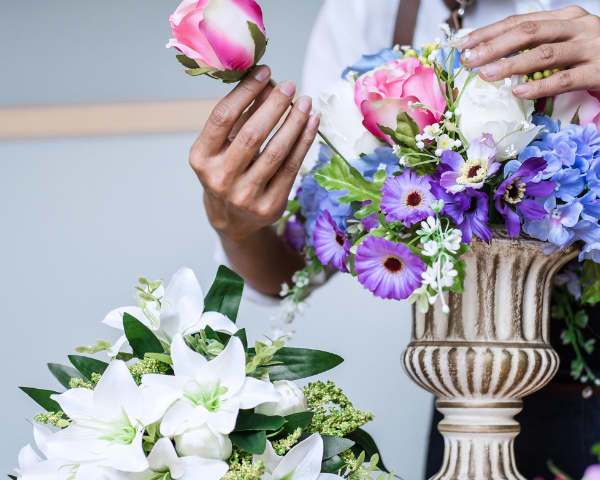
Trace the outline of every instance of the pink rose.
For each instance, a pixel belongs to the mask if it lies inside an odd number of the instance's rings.
[[[361,111],[364,118],[363,125],[375,136],[393,144],[392,139],[378,128],[378,124],[395,130],[397,125],[396,118],[400,110],[404,111],[416,121],[422,133],[425,127],[439,121],[444,110],[446,103],[433,68],[423,66],[418,58],[414,57],[402,60],[394,60],[387,63],[380,69],[364,75],[357,80],[355,91],[355,103]],[[424,113],[421,109],[412,109],[408,107],[408,102],[421,103],[438,111],[434,113],[427,109]]]
[[[584,127],[592,122],[600,131],[600,92],[590,91],[576,91],[558,95],[554,99],[554,106],[552,116],[553,121],[560,120],[563,127],[570,123],[579,107],[580,126]]]
[[[194,60],[198,65],[191,65],[183,59],[182,63],[190,68],[210,68],[212,72],[201,72],[211,74],[217,71],[232,71],[245,72],[256,64],[265,52],[266,40],[261,8],[254,0],[184,0],[170,17],[173,37],[166,47],[174,47],[190,59]]]

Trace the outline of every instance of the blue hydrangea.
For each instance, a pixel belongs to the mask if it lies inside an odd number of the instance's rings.
[[[391,49],[387,48],[382,50],[378,53],[373,55],[363,55],[359,61],[353,65],[345,69],[342,75],[342,79],[346,79],[347,75],[351,72],[355,72],[359,76],[360,76],[374,69],[379,67],[388,62],[394,60],[400,60],[404,57]]]
[[[373,181],[375,173],[380,170],[385,169],[389,177],[396,172],[403,170],[403,168],[399,166],[399,161],[398,156],[394,153],[392,147],[383,147],[377,148],[372,154],[363,156],[357,159],[349,160],[349,163],[354,167],[369,181]]]

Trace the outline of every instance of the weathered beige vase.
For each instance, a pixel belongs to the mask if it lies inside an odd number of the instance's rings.
[[[544,255],[540,247],[541,242],[526,238],[509,239],[502,230],[495,230],[491,245],[475,240],[464,258],[468,267],[464,294],[451,293],[446,297],[451,310],[449,316],[443,315],[439,300],[428,313],[414,312],[412,340],[403,354],[403,366],[410,377],[420,386],[436,395],[436,407],[445,417],[437,427],[445,439],[445,451],[442,469],[431,480],[524,480],[517,470],[514,453],[514,440],[521,428],[513,416],[522,410],[522,398],[546,385],[557,372],[559,358],[549,343],[550,298],[553,279],[560,267],[577,254],[576,248],[572,247],[549,256]]]

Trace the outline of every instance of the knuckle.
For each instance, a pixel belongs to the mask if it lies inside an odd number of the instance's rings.
[[[210,121],[212,125],[218,128],[226,128],[233,124],[235,120],[235,116],[233,110],[228,103],[221,102],[214,108],[210,116]]]
[[[533,21],[524,21],[520,26],[520,31],[523,36],[528,37],[533,37],[537,36],[540,30],[540,23]]]
[[[487,56],[492,57],[496,54],[497,50],[497,45],[492,42],[487,42],[478,47],[483,50],[483,53]]]
[[[544,44],[537,47],[539,59],[544,61],[551,62],[556,60],[557,55],[557,51],[555,46],[551,44]]]
[[[583,22],[589,27],[594,30],[599,30],[600,28],[600,17],[596,16],[597,15],[586,14],[583,18]]]
[[[518,24],[519,20],[519,16],[517,15],[511,15],[504,20],[505,25],[511,28],[515,27]]]
[[[274,217],[275,213],[276,213],[273,204],[270,202],[266,203],[262,203],[258,205],[257,206],[254,213],[259,217],[264,219],[268,219]]]
[[[565,91],[571,90],[574,85],[575,81],[572,73],[568,69],[563,71],[559,72],[552,77],[556,76],[556,80],[561,89]]]
[[[249,197],[244,190],[240,189],[232,193],[230,199],[230,203],[235,207],[240,210],[249,211],[251,203]]]
[[[256,146],[262,143],[262,139],[261,132],[257,128],[247,124],[240,132],[237,137],[243,145],[252,146]]]
[[[586,10],[581,7],[577,5],[571,5],[564,8],[563,11],[568,14],[576,15],[581,16],[579,15],[584,15],[588,13]]]
[[[263,153],[264,158],[267,164],[271,166],[278,164],[284,159],[287,153],[286,147],[280,143],[273,143],[266,148]]]

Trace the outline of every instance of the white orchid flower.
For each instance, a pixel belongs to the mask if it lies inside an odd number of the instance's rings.
[[[431,257],[437,254],[438,250],[438,242],[434,240],[428,240],[423,246],[423,255],[427,256],[431,256]]]
[[[195,456],[188,456],[179,458],[177,453],[170,439],[166,438],[161,438],[154,446],[148,457],[149,469],[140,473],[133,473],[129,475],[128,480],[160,480],[164,479],[187,480],[220,480],[229,469],[228,464],[220,460],[208,459]]]
[[[171,348],[174,376],[149,374],[142,377],[142,391],[153,411],[149,414],[153,423],[162,418],[161,434],[169,438],[207,423],[213,430],[222,434],[228,434],[234,429],[239,410],[253,408],[262,403],[279,401],[281,397],[271,383],[246,376],[245,370],[246,360],[245,350],[239,338],[233,336],[223,351],[214,359],[207,361],[205,357],[189,348],[180,334],[175,334]]]
[[[441,279],[440,284],[441,282],[442,287],[450,287],[455,283],[455,278],[458,274],[457,270],[454,269],[454,264],[450,261],[446,261],[443,265],[441,271]]]
[[[458,229],[453,229],[449,234],[443,241],[444,247],[447,250],[451,253],[454,254],[460,249],[460,245],[462,241],[462,234]]]
[[[48,441],[48,451],[52,456],[78,463],[90,461],[125,472],[140,472],[148,469],[148,462],[142,446],[142,438],[144,430],[144,397],[132,377],[124,361],[114,361],[107,369],[93,391],[85,388],[76,388],[52,397],[71,420],[70,426],[52,436]]]
[[[29,444],[19,452],[19,468],[15,470],[18,480],[122,480],[126,480],[126,474],[107,467],[100,466],[97,462],[88,462],[78,463],[55,457],[48,451],[48,440],[54,435],[47,427],[34,423],[34,438],[38,449],[47,459],[43,460]]]
[[[183,456],[197,456],[208,459],[226,460],[232,455],[232,443],[228,436],[223,435],[211,428],[209,424],[205,424],[200,426],[186,431],[182,434],[175,437],[176,448],[178,453]]]
[[[308,438],[295,446],[283,457],[276,454],[270,442],[267,441],[265,452],[261,455],[255,455],[253,458],[254,462],[259,461],[263,461],[265,466],[265,473],[261,476],[261,480],[325,480],[330,479],[341,478],[335,475],[320,473],[323,454],[323,440],[319,434],[313,434]]]
[[[134,317],[152,330],[168,351],[174,335],[179,334],[184,336],[196,333],[208,326],[217,331],[222,331],[233,334],[239,331],[232,321],[225,316],[217,312],[204,312],[204,298],[202,290],[192,270],[184,267],[177,272],[162,295],[162,286],[153,294],[158,298],[162,297],[160,306],[155,302],[140,301],[140,306],[121,307],[112,311],[104,318],[103,323],[120,330],[124,330],[123,323],[123,314],[127,313]],[[112,358],[120,352],[126,352],[131,353],[131,348],[124,334],[107,352]]]

